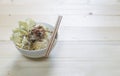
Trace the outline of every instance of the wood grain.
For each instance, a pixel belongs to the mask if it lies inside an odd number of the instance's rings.
[[[119,36],[120,30],[120,28],[118,27],[81,27],[77,26],[79,27],[75,26],[77,27],[69,26],[62,26],[62,23],[58,34],[58,42],[59,40],[62,41],[80,41],[78,40],[82,41],[80,40],[87,41],[119,41],[120,39],[120,34]],[[3,28],[2,26],[0,29],[1,30],[0,34],[1,34],[0,40],[9,40],[10,37],[12,33],[12,29],[15,27],[7,27],[9,28],[5,27]],[[7,31],[4,33],[2,32]]]
[[[0,76],[120,76],[120,22],[120,0],[0,0],[0,66]],[[23,20],[27,18],[32,18],[38,21],[42,22],[46,22],[52,25],[55,25],[55,23],[59,14],[63,15],[64,16],[58,35],[58,40],[56,45],[51,53],[49,58],[31,59],[25,57],[20,54],[11,41],[9,41],[9,37],[11,36],[12,30],[14,28],[18,25],[18,20]]]
[[[119,46],[120,42],[112,42],[111,44],[108,42],[85,42],[87,43],[77,41],[77,42],[74,41],[73,43],[72,41],[64,42],[62,41],[58,42],[51,54],[49,58],[45,59],[31,59],[23,57],[16,49],[10,41],[2,41],[4,42],[0,42],[0,53],[0,64],[3,66],[0,66],[1,71],[0,74],[0,75],[5,76],[9,74],[9,76],[22,76],[20,75],[24,76],[28,75],[31,76],[35,75],[37,76],[41,75],[48,76],[65,76],[80,75],[84,74],[86,76],[97,76],[101,75],[106,76],[111,76],[113,75],[118,76],[120,75],[119,71],[120,67],[119,63],[120,63],[119,51],[120,47]]]

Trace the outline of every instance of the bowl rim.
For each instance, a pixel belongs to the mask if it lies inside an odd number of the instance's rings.
[[[29,50],[21,48],[20,48],[13,42],[16,48],[22,50],[22,51],[31,52],[35,52],[42,51],[47,49],[47,47],[45,48],[40,49],[36,50]],[[36,22],[36,24],[41,24],[50,26],[54,29],[53,25],[43,22]],[[55,39],[56,41],[58,37],[58,32]]]

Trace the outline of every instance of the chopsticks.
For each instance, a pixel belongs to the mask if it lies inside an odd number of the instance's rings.
[[[54,29],[52,35],[48,44],[47,51],[45,55],[45,57],[48,57],[52,49],[52,47],[54,44],[55,38],[59,28],[62,18],[62,16],[58,16],[58,20],[57,21]]]

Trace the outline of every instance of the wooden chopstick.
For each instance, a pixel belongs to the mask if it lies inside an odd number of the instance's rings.
[[[50,53],[55,40],[55,37],[58,31],[62,18],[62,16],[58,16],[58,20],[57,21],[53,32],[49,42],[48,44],[47,51],[45,55],[47,57],[48,57]]]

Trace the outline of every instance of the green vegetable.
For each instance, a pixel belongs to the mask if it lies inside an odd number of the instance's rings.
[[[14,29],[13,32],[12,37],[9,38],[17,45],[17,46],[22,47],[27,43],[28,43],[27,38],[24,36],[27,36],[29,32],[29,30],[31,30],[35,25],[35,21],[32,20],[32,19],[28,19],[24,21],[19,21],[19,27]]]

